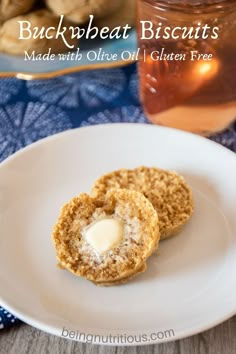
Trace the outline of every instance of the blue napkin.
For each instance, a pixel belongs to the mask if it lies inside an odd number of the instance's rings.
[[[5,159],[16,151],[33,142],[45,137],[65,130],[82,126],[105,123],[120,122],[148,123],[141,108],[138,93],[138,78],[136,65],[133,64],[122,68],[89,71],[68,75],[48,80],[24,81],[16,79],[0,79],[0,162]],[[236,124],[232,124],[227,130],[210,138],[236,152]],[[0,306],[0,329],[14,325],[19,321]]]

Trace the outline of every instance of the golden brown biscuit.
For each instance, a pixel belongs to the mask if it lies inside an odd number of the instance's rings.
[[[27,12],[32,8],[34,3],[35,3],[35,0],[1,0],[0,3],[0,22],[5,21],[16,16],[21,15]]]
[[[147,264],[145,263],[146,264],[142,264],[140,268],[132,275],[118,280],[117,281],[109,282],[94,282],[95,285],[100,286],[112,286],[124,284],[128,282],[142,273],[144,273],[145,272],[147,268]]]
[[[172,236],[179,232],[182,227],[189,219],[193,211],[193,202],[192,193],[190,189],[187,185],[183,177],[174,172],[171,172],[155,168],[140,167],[133,170],[122,169],[105,175],[98,179],[94,184],[92,190],[92,196],[99,198],[101,198],[112,188],[124,188],[141,192],[151,202],[158,214],[159,220],[159,225],[161,236],[161,240]]]
[[[7,53],[17,55],[23,55],[26,50],[29,54],[35,51],[35,54],[40,54],[47,53],[50,47],[52,49],[51,53],[57,54],[67,52],[68,48],[67,46],[61,37],[57,39],[55,38],[56,32],[56,29],[58,26],[59,19],[51,13],[45,9],[35,11],[22,16],[19,16],[9,20],[4,23],[0,30],[0,50]],[[31,24],[31,28],[36,26],[40,28],[44,27],[47,28],[51,27],[55,27],[55,30],[50,30],[50,36],[53,36],[54,38],[50,39],[44,38],[37,38],[23,39],[19,40],[19,25],[18,21],[29,21]],[[65,32],[65,37],[67,41],[70,45],[78,46],[78,40],[74,39],[71,39],[71,36],[69,32]],[[68,24],[65,22],[65,26]]]
[[[95,18],[99,18],[108,15],[112,13],[118,9],[122,0],[86,0],[88,1],[80,0],[46,0],[47,6],[57,15],[65,15],[66,18],[76,24],[83,24],[89,21],[89,15],[94,15]]]
[[[93,198],[86,194],[82,194],[72,200],[62,208],[59,218],[54,228],[52,236],[56,251],[57,259],[61,267],[66,269],[78,276],[83,277],[99,285],[112,285],[126,281],[135,275],[146,269],[146,260],[158,246],[159,239],[158,216],[151,203],[140,193],[134,191],[122,190],[110,190],[102,200]],[[86,235],[87,230],[100,221],[105,219],[114,220],[123,225],[122,239],[110,248],[99,254],[89,241]]]
[[[123,1],[121,5],[118,9],[118,10],[113,13],[109,16],[103,17],[97,20],[96,21],[96,25],[100,30],[104,27],[109,27],[111,31],[112,30],[116,27],[120,26],[124,27],[127,23],[131,28],[135,25],[136,17],[136,0],[125,0],[127,1]]]

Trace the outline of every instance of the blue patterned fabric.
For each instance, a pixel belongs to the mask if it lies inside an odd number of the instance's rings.
[[[141,108],[138,93],[138,78],[135,64],[122,68],[98,70],[78,73],[47,80],[25,81],[14,79],[0,79],[0,162],[5,159],[16,151],[33,142],[50,135],[69,129],[88,125],[117,122],[127,122],[148,123]],[[232,124],[226,131],[211,138],[236,152],[236,124]],[[0,306],[0,329],[8,327],[19,321]]]

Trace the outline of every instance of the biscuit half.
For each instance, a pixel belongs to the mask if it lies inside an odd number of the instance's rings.
[[[158,216],[151,203],[139,192],[119,189],[109,191],[103,199],[93,198],[86,194],[82,194],[73,199],[62,208],[59,218],[54,228],[52,236],[56,251],[57,259],[61,267],[66,269],[78,276],[83,277],[99,285],[112,285],[126,281],[135,275],[146,269],[146,259],[157,249],[160,236],[158,224]],[[88,227],[96,222],[106,218],[112,218],[121,222],[124,227],[123,238],[120,242],[113,247],[102,254],[98,254],[84,236],[84,232]]]
[[[152,204],[158,214],[161,239],[167,238],[177,234],[190,218],[193,212],[193,199],[191,191],[183,177],[176,173],[156,168],[140,167],[133,170],[121,169],[107,174],[96,180],[92,188],[92,196],[99,198],[101,198],[112,188],[125,188],[125,189],[138,191],[144,195]]]

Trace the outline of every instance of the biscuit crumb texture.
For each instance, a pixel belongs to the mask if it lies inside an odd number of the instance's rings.
[[[73,199],[62,208],[58,221],[54,227],[52,238],[55,246],[57,257],[60,267],[68,270],[74,274],[85,278],[93,282],[98,285],[113,285],[127,281],[132,277],[146,269],[146,259],[157,249],[160,236],[159,231],[157,214],[151,203],[139,192],[120,189],[111,189],[104,198],[92,197],[86,194],[81,194]],[[102,254],[98,254],[87,241],[84,232],[88,226],[105,218],[113,218],[121,222],[124,226],[124,236],[121,242]]]
[[[161,239],[167,238],[177,234],[190,218],[193,212],[193,199],[191,190],[187,185],[183,177],[176,173],[156,168],[140,167],[133,170],[121,169],[110,173],[103,176],[96,181],[95,182],[92,189],[92,195],[95,197],[100,198],[104,197],[109,190],[113,188],[123,188],[138,191],[144,195],[152,204],[158,214]]]

